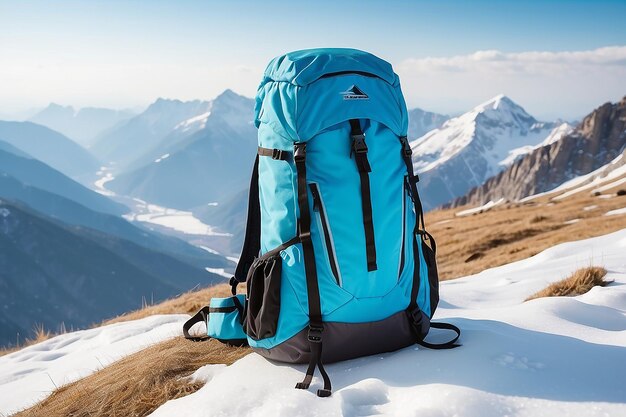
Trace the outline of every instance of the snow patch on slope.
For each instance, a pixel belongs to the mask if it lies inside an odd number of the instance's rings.
[[[0,415],[11,414],[27,407],[46,397],[56,388],[86,376],[116,361],[125,356],[166,339],[181,335],[181,325],[190,317],[186,315],[157,315],[138,320],[118,323],[92,329],[67,333],[7,355],[0,357]]]

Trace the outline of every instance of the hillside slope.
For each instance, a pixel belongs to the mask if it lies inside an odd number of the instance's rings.
[[[29,336],[35,322],[55,330],[62,322],[67,327],[84,327],[107,318],[139,307],[144,299],[162,300],[201,285],[223,282],[222,278],[173,258],[163,253],[144,248],[129,241],[91,229],[65,225],[21,205],[0,200],[0,300],[0,343],[5,344],[15,343],[19,333],[22,338]]]

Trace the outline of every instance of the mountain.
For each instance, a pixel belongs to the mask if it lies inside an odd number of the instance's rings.
[[[549,136],[561,124],[553,123],[539,122],[505,95],[499,95],[464,114],[446,121],[441,128],[432,131],[411,143],[415,171],[420,175],[420,189],[424,206],[427,211],[464,194],[473,187],[481,184],[488,178],[502,170],[512,161],[512,156],[518,156],[523,153],[520,148],[537,145]]]
[[[416,108],[409,110],[408,115],[409,122],[408,129],[408,137],[410,141],[421,137],[432,130],[441,127],[449,118],[448,116],[426,111],[419,108]]]
[[[570,133],[558,140],[534,150],[514,162],[509,168],[490,178],[482,185],[472,189],[465,195],[453,201],[450,206],[469,204],[477,205],[500,199],[517,200],[524,197],[550,190],[569,180],[592,172],[610,163],[623,152],[626,146],[626,96],[619,103],[606,103],[594,110]]]
[[[247,186],[256,151],[257,133],[253,123],[254,101],[228,90],[209,103],[210,113],[200,122],[202,127],[194,133],[173,144],[162,143],[160,148],[153,150],[146,165],[134,170],[116,176],[114,180],[106,183],[108,188],[120,194],[129,195],[163,206],[183,209],[187,209],[218,201],[225,201]],[[186,121],[185,123],[199,123],[197,118],[194,122]]]
[[[113,162],[118,166],[124,167],[134,160],[141,157],[181,123],[193,117],[207,113],[210,102],[197,100],[184,102],[179,100],[174,100],[159,98],[142,113],[128,120],[105,132],[95,139],[94,145],[89,150],[106,162]]]
[[[214,268],[231,266],[229,261],[224,258],[189,244],[179,239],[147,230],[118,216],[96,212],[78,203],[58,195],[25,184],[4,172],[0,169],[0,199],[18,201],[43,214],[67,224],[92,229],[120,238],[127,240],[145,248],[161,252],[194,266],[202,268],[209,266]]]
[[[206,204],[192,209],[194,216],[218,230],[229,234],[227,247],[220,248],[227,254],[238,257],[243,246],[247,216],[249,188],[245,188],[235,194],[224,202],[217,205],[213,204]]]
[[[9,148],[0,141],[0,173],[8,174],[23,183],[64,197],[74,201],[94,211],[116,215],[121,215],[126,213],[130,210],[124,205],[117,203],[102,195],[87,188],[58,171],[40,161],[30,158],[21,151],[21,156],[3,150]]]
[[[63,134],[76,141],[83,146],[88,146],[99,134],[123,121],[132,117],[134,113],[128,110],[116,110],[104,108],[91,107],[83,108],[77,111],[72,106],[62,106],[52,102],[49,106],[40,111],[29,119],[32,122],[46,126]]]
[[[30,122],[14,122],[0,121],[0,139],[71,177],[88,181],[94,177],[100,165],[96,158],[87,151],[70,139],[63,135],[46,127]]]
[[[0,303],[3,307],[0,313],[0,343],[4,344],[14,342],[17,334],[28,334],[35,323],[41,323],[47,328],[56,328],[63,322],[65,326],[83,327],[141,306],[142,299],[162,300],[195,287],[223,281],[221,277],[191,266],[160,252],[149,250],[126,240],[87,228],[66,225],[22,205],[2,200],[0,207]]]

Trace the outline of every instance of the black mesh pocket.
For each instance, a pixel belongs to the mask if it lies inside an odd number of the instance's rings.
[[[433,236],[426,232],[421,233],[422,242],[421,246],[428,269],[428,276],[430,291],[430,316],[433,316],[439,301],[439,281],[436,260],[436,243]]]
[[[273,255],[256,259],[251,266],[247,278],[247,294],[248,302],[245,320],[245,328],[247,335],[256,340],[264,339],[275,335],[276,333],[280,309],[280,293],[282,260],[279,254],[273,254]]]

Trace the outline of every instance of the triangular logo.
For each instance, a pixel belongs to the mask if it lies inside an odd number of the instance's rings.
[[[350,88],[345,91],[340,92],[341,95],[343,95],[343,99],[346,100],[360,100],[369,99],[369,96],[364,92],[357,86],[353,84]]]

